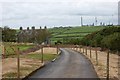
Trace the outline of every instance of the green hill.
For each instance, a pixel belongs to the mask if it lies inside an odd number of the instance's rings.
[[[57,27],[49,29],[49,31],[51,34],[51,38],[50,39],[53,44],[58,41],[64,42],[65,40],[70,39],[80,39],[87,35],[92,33],[93,32],[98,31],[105,28],[106,27],[98,26],[94,27],[96,26],[92,27],[94,26],[89,27],[87,26],[82,26],[84,27],[76,26],[78,27],[61,27],[57,28]]]

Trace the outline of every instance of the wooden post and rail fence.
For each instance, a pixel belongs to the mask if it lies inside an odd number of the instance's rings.
[[[17,54],[17,76],[18,80],[20,79],[20,52],[19,48],[14,48],[14,50]],[[85,53],[85,55],[88,55],[87,49],[88,51],[88,47],[83,46],[81,45],[77,47],[73,46],[72,48],[70,44],[70,47],[69,48],[79,51],[82,53]],[[106,67],[106,79],[109,80],[109,71],[110,73],[109,69],[110,65],[109,64],[110,60],[108,59],[110,59],[110,55],[109,54],[110,50],[108,50],[107,53]],[[98,59],[99,55],[98,57],[98,50],[99,49],[95,48],[95,57],[96,65],[98,65],[99,60]],[[43,53],[44,53],[43,50],[44,46],[41,46],[41,56],[42,54],[41,59],[42,64],[44,60],[42,59],[44,58]],[[91,52],[92,48],[90,45],[89,50],[90,55],[89,56],[91,60],[92,58],[92,50]],[[57,53],[56,51],[57,55],[58,54],[59,48],[62,47],[66,47],[64,46],[57,46],[59,45],[55,46],[56,48]],[[4,56],[6,51],[4,50],[6,50],[4,46],[2,50],[3,50],[2,54],[3,53]],[[120,55],[118,51],[119,57]],[[67,45],[67,47],[68,47],[68,46]],[[84,52],[84,50],[85,50],[85,51]],[[120,60],[120,59],[119,58],[119,60]],[[120,65],[120,64],[119,63],[119,65]]]
[[[20,49],[17,47],[15,47],[11,46],[12,49],[16,55],[16,62],[17,60],[16,64],[17,64],[16,68],[17,76],[16,75],[17,79],[18,80],[22,79],[21,78],[20,75],[21,77],[20,70],[21,72],[20,67],[20,61],[21,63],[20,59],[20,55],[22,55]],[[42,54],[44,54],[43,50],[44,46],[42,45],[40,46],[41,52],[41,63],[44,63],[44,55]],[[5,57],[6,55],[6,51],[7,51],[5,47],[6,46],[2,46],[2,55],[3,59],[7,58]],[[56,48],[56,52],[58,55],[59,49],[59,45],[55,46],[52,47]],[[45,45],[45,47],[46,47],[46,46]]]

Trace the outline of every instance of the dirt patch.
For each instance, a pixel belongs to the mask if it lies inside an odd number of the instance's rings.
[[[44,47],[43,49],[43,53],[46,54],[57,54],[57,49],[56,48],[48,47]],[[41,53],[41,49],[35,52],[40,53]]]
[[[22,75],[21,74],[22,79],[24,77],[33,71],[38,68],[42,65],[41,61],[37,60],[31,59],[20,58],[20,71]],[[2,62],[2,73],[3,77],[7,77],[7,73],[13,73],[11,72],[17,73],[17,59],[15,58],[5,58],[7,59],[3,59]],[[15,74],[14,77],[16,77]],[[23,74],[24,74],[24,75],[23,76]]]

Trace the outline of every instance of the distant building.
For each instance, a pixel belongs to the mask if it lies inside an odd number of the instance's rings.
[[[40,43],[40,45],[43,41],[44,42],[47,44],[51,43],[49,42],[49,38],[47,30],[47,27],[44,28],[46,29],[42,29],[40,26],[40,29],[35,29],[34,25],[30,30],[28,26],[26,30],[21,29],[23,28],[21,27],[20,26],[20,30],[17,35],[17,41],[21,43],[23,42],[23,43],[27,42],[34,43]]]

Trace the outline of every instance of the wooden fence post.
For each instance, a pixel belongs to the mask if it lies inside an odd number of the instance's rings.
[[[83,47],[83,54],[84,52],[84,45]]]
[[[76,48],[76,51],[78,51],[78,45]]]
[[[107,55],[107,70],[106,71],[107,75],[106,79],[109,80],[109,57],[110,59],[109,55],[109,51],[111,50],[108,50]]]
[[[79,51],[80,50],[81,53],[81,47],[80,45],[79,49],[80,47]]]
[[[85,52],[87,56],[87,53],[87,45],[85,49],[86,51],[86,52]]]
[[[4,45],[2,45],[2,58],[6,57],[5,56],[5,54],[6,50]]]
[[[17,48],[16,52],[17,50],[17,79],[20,80],[20,57],[19,48]],[[15,49],[16,49],[16,48],[15,47]]]
[[[57,47],[57,55],[58,53],[59,50],[58,49],[58,44]]]
[[[90,48],[90,58],[92,58],[91,51],[91,45]]]
[[[97,49],[95,49],[96,59],[96,65],[98,65],[98,56]]]
[[[77,50],[77,45],[75,48],[76,52]]]
[[[120,54],[118,50],[117,49],[118,59],[118,79],[120,79],[120,71],[119,73],[120,69]]]
[[[41,61],[43,64],[43,45],[41,48]]]

